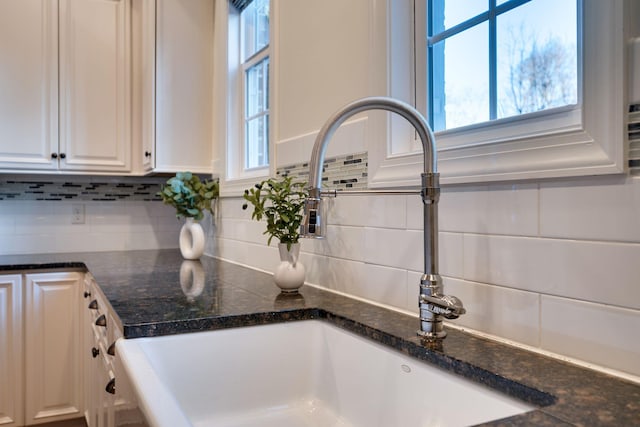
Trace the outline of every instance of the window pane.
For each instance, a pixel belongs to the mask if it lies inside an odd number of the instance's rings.
[[[576,1],[535,0],[499,16],[497,20],[497,109],[497,117],[501,118],[543,110],[577,103],[577,48]]]
[[[246,104],[245,159],[245,168],[252,168],[268,166],[268,155],[269,135],[268,131],[269,87],[269,58],[267,57],[246,71]]]
[[[243,57],[243,61],[247,59],[269,44],[269,0],[254,0],[250,5],[243,10],[241,14]]]
[[[268,114],[263,114],[246,122],[246,139],[245,162],[245,168],[249,169],[254,168],[268,166],[269,162],[268,155]]]
[[[450,28],[467,20],[479,14],[488,10],[488,0],[434,0],[432,4],[434,17],[441,17],[434,21],[434,33]],[[437,21],[441,22],[440,26]]]
[[[246,71],[246,117],[248,118],[264,111],[268,109],[268,69],[269,59],[268,57],[263,60]]]
[[[435,131],[468,125],[489,120],[489,61],[488,24],[485,22],[436,44],[432,47],[433,51],[432,78],[432,96],[433,126]],[[444,68],[439,69],[438,64],[444,64]]]

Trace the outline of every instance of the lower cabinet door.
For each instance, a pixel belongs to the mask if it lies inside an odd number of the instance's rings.
[[[22,359],[23,355],[22,308],[22,275],[0,275],[0,426],[5,427],[23,426],[23,366]]]
[[[25,423],[29,425],[66,419],[82,417],[84,412],[82,373],[82,360],[81,305],[80,301],[83,277],[82,273],[68,272],[57,272],[53,273],[29,274],[25,275],[25,396]]]

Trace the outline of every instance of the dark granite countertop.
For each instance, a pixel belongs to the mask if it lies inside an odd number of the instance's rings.
[[[551,426],[566,425],[589,426],[640,426],[640,385],[450,328],[446,339],[438,344],[423,344],[415,333],[419,326],[417,318],[304,285],[298,296],[287,296],[280,294],[270,275],[208,257],[184,263],[178,250],[143,251],[0,256],[0,273],[55,269],[85,269],[91,272],[119,319],[126,338],[162,335],[303,319],[322,319],[423,360],[539,406],[538,410],[486,424],[493,426]],[[200,269],[204,275],[204,284],[201,288],[180,283],[180,267]]]

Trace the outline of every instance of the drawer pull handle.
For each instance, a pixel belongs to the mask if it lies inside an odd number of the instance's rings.
[[[91,301],[88,307],[89,309],[96,310],[98,309],[98,305],[97,300],[95,300],[95,299]]]
[[[115,378],[112,378],[107,384],[105,388],[105,391],[111,394],[115,394]]]
[[[108,347],[107,352],[107,354],[111,356],[115,356],[115,341]]]
[[[103,327],[107,327],[107,323],[106,316],[103,314],[96,319],[95,324],[95,325]]]
[[[95,358],[99,355],[100,351],[100,350],[94,347],[93,347],[91,351],[92,351],[92,355],[94,359]]]

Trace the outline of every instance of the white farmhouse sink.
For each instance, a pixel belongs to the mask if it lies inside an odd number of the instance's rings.
[[[237,427],[242,426],[278,427],[301,426],[317,427],[338,426],[466,426],[530,411],[533,407],[459,377],[405,356],[400,353],[321,321],[301,321],[160,337],[120,340],[117,345],[143,411],[152,427],[209,426]]]

